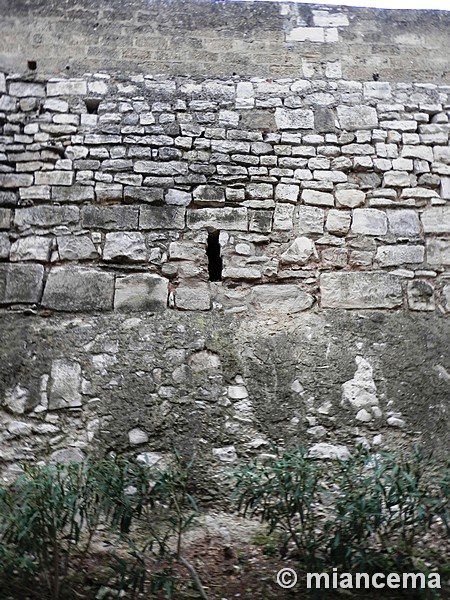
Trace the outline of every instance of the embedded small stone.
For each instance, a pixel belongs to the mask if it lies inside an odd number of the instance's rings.
[[[148,434],[144,431],[138,428],[134,428],[128,432],[128,436],[129,442],[132,445],[138,445],[143,444],[148,442],[149,438]]]

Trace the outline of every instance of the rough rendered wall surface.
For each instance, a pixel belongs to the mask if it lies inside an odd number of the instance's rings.
[[[145,30],[145,53],[165,36],[175,46],[180,28],[190,27],[203,44],[223,32],[218,23],[246,17],[230,43],[249,37],[258,43],[297,57],[295,76],[289,62],[274,71],[272,59],[242,50],[240,62],[220,50],[209,65],[205,44],[166,65],[151,54],[138,62],[140,3],[129,7],[129,26],[116,29],[117,56],[109,52],[106,38],[96,38],[108,15],[102,3],[71,13],[48,3],[3,3],[10,34],[22,27],[15,44],[0,59],[0,210],[0,456],[10,471],[20,459],[51,456],[56,460],[78,459],[94,448],[129,450],[143,460],[156,460],[178,446],[200,456],[199,476],[213,478],[218,465],[270,451],[270,443],[305,443],[320,457],[343,452],[357,443],[392,446],[420,439],[444,453],[448,442],[450,271],[450,86],[437,49],[409,50],[410,66],[391,68],[415,39],[421,19],[436,33],[430,45],[449,34],[445,13],[406,13],[288,5],[189,2],[178,20],[178,3],[145,3],[156,17]],[[99,55],[72,45],[71,76],[58,74],[65,50],[57,54],[55,42],[72,13],[72,35],[98,42]],[[378,40],[383,49],[362,60],[357,49],[369,25],[387,23]],[[25,58],[24,45],[32,21],[49,25],[38,54]],[[212,236],[217,236],[222,280],[209,274],[208,263],[220,267],[211,255]],[[374,78],[371,66],[387,52],[391,67]],[[121,42],[126,32],[132,52],[125,61]],[[23,71],[22,61],[37,60],[37,71]],[[402,22],[408,23],[408,36],[397,37]],[[99,20],[89,32],[85,27],[95,13]],[[126,18],[118,11],[110,22]],[[83,74],[90,66],[99,72]]]

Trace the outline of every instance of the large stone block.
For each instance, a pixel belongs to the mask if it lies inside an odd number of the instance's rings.
[[[312,129],[314,126],[314,119],[313,112],[308,109],[294,109],[276,108],[275,113],[275,118],[277,126],[280,130],[291,129],[295,130],[300,129]]]
[[[64,186],[68,186],[72,185],[74,177],[74,173],[71,171],[40,171],[35,173],[35,185],[47,185]]]
[[[308,293],[296,285],[289,285],[265,284],[252,287],[251,300],[255,307],[264,311],[286,313],[290,314],[300,312],[311,307],[314,301],[313,297]]]
[[[177,308],[183,310],[200,310],[204,311],[210,309],[211,300],[209,287],[207,283],[198,283],[194,285],[181,284],[177,289],[175,293],[175,303]]]
[[[445,267],[450,265],[450,240],[443,240],[431,239],[426,241],[426,247],[427,263],[434,268]]]
[[[45,86],[39,83],[29,82],[13,81],[10,85],[9,90],[10,96],[15,96],[20,98],[39,97],[45,97]]]
[[[188,227],[195,230],[200,229],[207,229],[241,231],[247,231],[248,227],[248,221],[247,208],[238,207],[240,208],[218,208],[214,209],[210,208],[194,209],[188,210],[187,217],[188,215],[187,223]]]
[[[86,81],[82,80],[59,80],[48,82],[47,87],[47,95],[50,96],[84,95],[87,93],[87,85]]]
[[[52,410],[78,407],[82,405],[81,386],[81,365],[77,362],[64,359],[53,360],[50,375],[49,410]]]
[[[0,264],[0,304],[31,303],[35,303],[39,302],[41,296],[44,272],[43,266],[34,264]]]
[[[10,260],[14,262],[27,261],[34,261],[45,262],[49,261],[51,252],[52,242],[51,238],[40,236],[30,236],[21,238],[12,244]]]
[[[144,234],[138,232],[114,232],[106,234],[105,243],[103,254],[103,259],[109,261],[116,261],[139,262],[145,261],[147,256],[147,252]]]
[[[53,268],[50,272],[45,286],[42,304],[48,308],[60,311],[97,311],[112,310],[114,289],[114,275],[96,269],[73,266]]]
[[[353,233],[365,235],[377,235],[384,236],[387,232],[387,217],[384,212],[376,209],[354,209],[353,214],[353,219],[351,229]]]
[[[378,119],[376,109],[371,107],[362,105],[351,106],[339,105],[337,109],[338,118],[341,129],[352,131],[370,129],[376,128],[378,124]]]
[[[140,216],[139,225],[140,229],[184,229],[185,225],[185,218],[186,210],[184,207],[168,206],[142,206],[140,210]]]
[[[418,245],[410,245],[401,244],[397,245],[390,245],[379,247],[375,257],[381,267],[398,266],[404,264],[419,264],[423,262],[425,250],[424,246]]]
[[[419,236],[421,231],[419,218],[416,211],[408,209],[401,209],[399,210],[388,210],[387,213],[389,232],[399,238],[409,238]]]
[[[298,208],[298,229],[299,233],[317,233],[322,234],[324,230],[324,224],[325,214],[323,209],[310,206],[302,206]]]
[[[326,308],[334,308],[357,309],[394,308],[402,305],[402,288],[399,278],[390,274],[380,273],[348,272],[323,273],[320,277],[321,307]]]
[[[35,206],[27,208],[19,209],[15,211],[14,223],[19,230],[23,230],[35,227],[46,228],[63,225],[72,225],[78,223],[80,214],[78,208],[73,206],[44,206]]]
[[[114,309],[124,311],[159,311],[163,310],[167,307],[168,289],[168,281],[158,275],[147,273],[138,273],[122,277],[118,277],[116,280],[114,302]]]
[[[310,205],[328,206],[333,207],[334,205],[334,199],[333,194],[314,190],[307,189],[302,191],[301,198],[304,203]]]
[[[114,230],[130,230],[138,228],[139,212],[139,208],[132,206],[111,206],[107,207],[85,206],[82,210],[82,226],[88,228]]]
[[[450,206],[438,206],[426,208],[421,215],[422,224],[425,233],[440,234],[450,233]]]
[[[61,260],[81,260],[94,259],[98,257],[98,253],[91,239],[88,235],[74,236],[76,235],[65,235],[57,238],[57,242],[59,254]]]

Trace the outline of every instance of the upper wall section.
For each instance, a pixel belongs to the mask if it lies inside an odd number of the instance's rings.
[[[314,5],[270,3],[218,2],[199,0],[79,0],[68,3],[51,0],[0,0],[0,70],[11,72],[25,72],[28,62],[35,62],[39,73],[79,75],[87,71],[163,73],[167,75],[215,76],[304,77],[323,77],[326,62],[340,61],[344,79],[443,82],[449,78],[450,12],[432,11],[395,11]]]

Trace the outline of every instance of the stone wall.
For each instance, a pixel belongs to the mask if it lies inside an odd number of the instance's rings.
[[[200,7],[206,8],[203,24],[213,15],[254,18],[251,35],[279,26],[266,19],[267,14],[292,15],[277,46],[295,48],[303,69],[294,78],[286,64],[280,78],[268,77],[267,63],[243,53],[250,75],[238,75],[237,61],[220,59],[222,77],[177,75],[195,54],[169,66],[165,75],[145,74],[133,54],[131,73],[118,73],[114,60],[99,72],[81,75],[91,58],[79,59],[77,76],[57,75],[48,43],[44,48],[48,75],[38,69],[0,75],[0,453],[6,475],[14,473],[19,460],[51,457],[54,461],[78,459],[96,449],[129,451],[143,461],[164,460],[176,446],[197,457],[199,482],[206,480],[210,500],[220,493],[219,466],[270,452],[271,444],[307,444],[315,456],[343,455],[356,444],[391,447],[421,441],[445,454],[448,447],[450,268],[450,86],[434,62],[420,83],[378,79],[365,64],[365,79],[351,79],[343,39],[355,42],[370,19],[387,21],[385,44],[403,21],[395,13],[290,5],[254,5],[190,2],[182,26],[186,28]],[[8,8],[11,30],[54,11],[54,33],[68,17],[49,4],[18,2]],[[170,3],[154,3],[160,8],[158,36]],[[442,25],[448,16],[431,13],[429,27]],[[400,13],[405,22],[418,25],[420,13]],[[20,60],[3,53],[1,65]],[[71,16],[84,22],[92,10]],[[104,39],[100,59],[109,49]],[[139,38],[133,28],[132,49]]]

